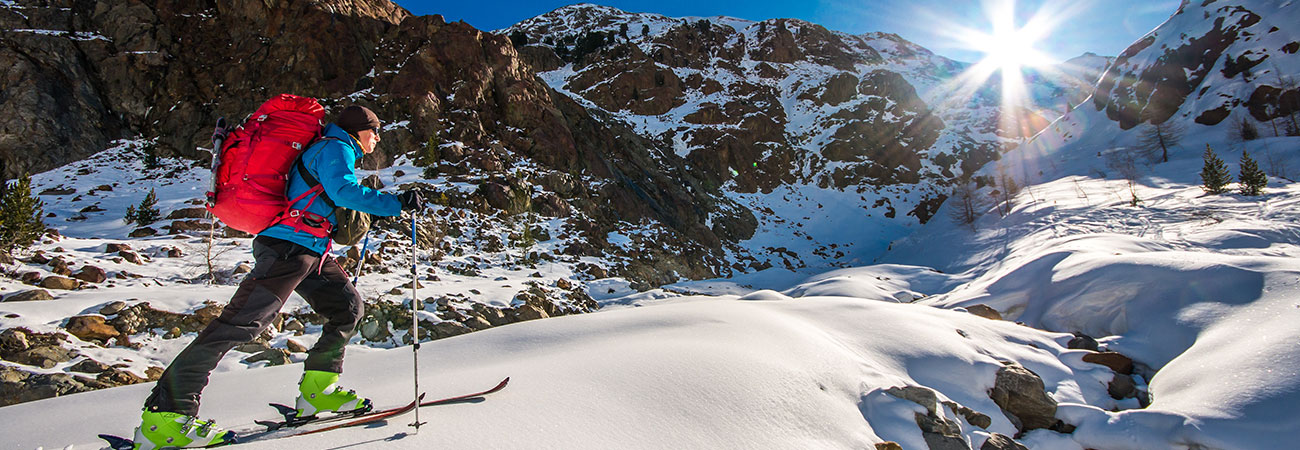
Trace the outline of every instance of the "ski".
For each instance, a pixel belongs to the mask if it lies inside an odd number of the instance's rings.
[[[118,436],[106,434],[100,434],[97,436],[109,443],[109,447],[113,450],[132,450],[136,447],[133,440],[124,438]],[[234,431],[226,431],[225,442],[218,444],[201,448],[213,448],[236,444]]]
[[[425,394],[421,394],[418,398],[406,406],[381,412],[366,414],[359,417],[353,420],[320,428],[295,433],[289,436],[308,435],[348,427],[368,424],[380,421],[409,412],[416,409],[423,398]]]
[[[382,413],[389,410],[373,411],[373,406],[368,398],[362,407],[352,411],[337,413],[324,417],[313,416],[299,417],[296,408],[282,404],[274,403],[269,404],[283,416],[283,421],[254,420],[256,424],[267,427],[267,431],[274,431],[283,428],[291,428],[313,423],[328,422],[363,416],[373,412]]]
[[[376,410],[372,408],[325,417],[303,418],[296,418],[296,409],[283,405],[272,404],[286,419],[279,421],[254,421],[267,429],[241,436],[232,431],[227,432],[234,434],[226,445],[317,433],[372,423],[400,415],[420,407],[443,405],[474,401],[479,398],[503,390],[508,384],[511,378],[507,377],[491,388],[483,391],[428,401],[423,401],[423,394],[418,401],[399,407]],[[101,434],[98,436],[108,442],[110,448],[114,450],[132,450],[135,443],[130,439],[107,434]],[[293,432],[298,427],[322,424],[332,424],[325,427]]]
[[[420,407],[442,405],[468,401],[480,397],[497,392],[505,388],[510,380],[508,376],[492,388],[484,391],[468,394],[420,403]]]
[[[356,412],[346,413],[324,417],[313,417],[301,418],[296,416],[296,409],[285,405],[271,404],[284,418],[278,421],[268,420],[259,420],[254,423],[267,427],[266,431],[274,431],[284,428],[295,428],[301,426],[335,422],[341,420],[367,417],[374,414],[382,414],[403,408],[401,407],[378,410],[364,409]],[[443,405],[467,401],[500,391],[506,387],[510,379],[507,377],[490,389],[483,391],[435,400],[427,401],[420,403],[420,407]]]

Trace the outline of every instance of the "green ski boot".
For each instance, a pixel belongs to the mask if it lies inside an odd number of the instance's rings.
[[[300,394],[297,398],[296,405],[298,417],[311,417],[321,412],[352,413],[368,411],[371,407],[370,401],[358,396],[355,391],[343,388],[336,384],[340,374],[330,372],[306,370],[300,382]]]
[[[234,432],[218,428],[214,420],[200,420],[195,417],[173,412],[156,412],[145,410],[142,415],[142,425],[136,429],[134,440],[134,450],[151,450],[159,448],[184,448],[211,447],[234,443]]]

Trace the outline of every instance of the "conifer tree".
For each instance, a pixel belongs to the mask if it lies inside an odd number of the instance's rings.
[[[1204,164],[1201,172],[1201,176],[1203,183],[1203,189],[1209,193],[1214,194],[1221,194],[1227,191],[1226,185],[1230,182],[1230,174],[1225,163],[1216,155],[1207,143],[1205,152],[1203,155]]]
[[[139,205],[129,205],[124,219],[128,224],[135,223],[141,226],[148,225],[160,219],[161,215],[160,211],[156,207],[157,201],[154,189],[151,188],[150,192],[142,201]]]
[[[1248,196],[1253,196],[1260,195],[1267,184],[1267,175],[1261,170],[1256,162],[1243,150],[1239,173],[1240,189],[1240,194]]]
[[[37,198],[31,195],[31,180],[29,176],[25,175],[4,188],[3,196],[0,200],[0,248],[10,254],[14,248],[26,246],[39,238],[46,228],[43,222],[43,202]]]

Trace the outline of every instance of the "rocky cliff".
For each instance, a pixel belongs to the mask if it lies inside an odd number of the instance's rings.
[[[356,102],[373,108],[386,122],[383,147],[364,162],[367,167],[385,166],[403,157],[431,168],[429,175],[451,176],[480,186],[475,195],[450,195],[448,202],[483,212],[532,213],[568,219],[589,244],[570,246],[573,254],[604,254],[604,237],[620,223],[655,222],[667,237],[644,254],[662,256],[662,264],[628,270],[641,280],[672,280],[679,276],[702,277],[715,274],[724,241],[734,241],[752,232],[753,215],[704,189],[691,188],[708,182],[684,171],[681,162],[654,158],[654,145],[621,125],[597,117],[568,97],[556,94],[524,63],[506,37],[477,30],[464,23],[447,23],[439,16],[416,17],[386,0],[276,1],[24,1],[0,2],[0,64],[5,72],[0,103],[0,160],[6,177],[45,170],[92,155],[118,139],[140,137],[149,141],[143,152],[205,159],[211,125],[222,116],[239,121],[269,96],[284,92],[319,98],[331,110]]]

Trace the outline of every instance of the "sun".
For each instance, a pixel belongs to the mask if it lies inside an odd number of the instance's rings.
[[[1035,67],[1051,64],[1050,58],[1036,48],[1037,44],[1049,34],[1055,26],[1054,14],[1035,14],[1024,26],[1016,26],[1014,1],[1003,1],[986,5],[986,13],[991,23],[991,30],[983,32],[965,28],[959,38],[964,41],[964,46],[984,54],[984,59],[978,63],[1003,71],[1003,77],[1026,66]]]
[[[998,134],[1007,139],[1028,138],[1041,129],[1039,125],[1045,118],[1037,113],[1045,110],[1034,103],[1040,99],[1032,94],[1024,76],[1032,67],[1034,76],[1068,77],[1061,65],[1038,48],[1052,41],[1057,29],[1085,10],[1084,2],[1043,2],[1032,15],[1018,15],[1015,0],[978,0],[984,21],[967,14],[949,17],[932,15],[935,30],[955,48],[979,55],[978,61],[968,65],[955,77],[944,82],[935,98],[942,99],[940,107],[971,105],[978,107],[991,98],[986,95],[992,93],[998,95]],[[998,80],[994,88],[989,90],[990,80]]]
[[[977,39],[978,49],[985,54],[985,60],[989,64],[1004,72],[1018,71],[1027,66],[1032,67],[1044,66],[1050,63],[1049,59],[1034,47],[1039,37],[1030,35],[1023,30],[997,30],[992,34]]]

